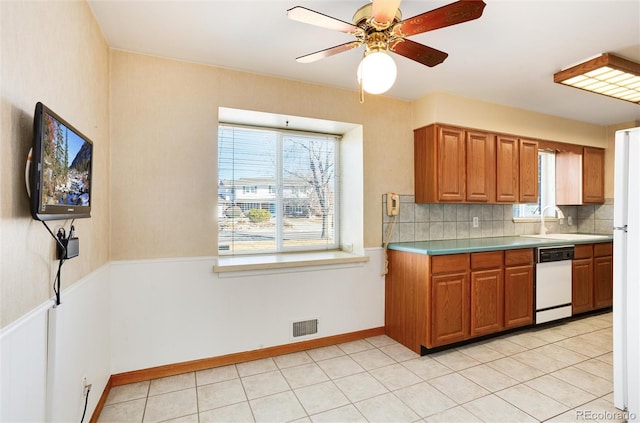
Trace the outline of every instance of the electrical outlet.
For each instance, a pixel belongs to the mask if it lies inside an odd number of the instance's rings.
[[[87,377],[85,376],[83,376],[82,381],[82,396],[85,397],[87,396],[89,390],[91,389],[92,385],[88,383]]]
[[[473,217],[472,222],[473,229],[474,228],[478,228],[479,226],[479,218],[477,217]]]

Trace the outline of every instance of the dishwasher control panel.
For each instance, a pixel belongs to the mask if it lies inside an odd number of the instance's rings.
[[[560,261],[569,260],[573,260],[574,256],[574,246],[572,245],[570,246],[546,247],[538,248],[537,253],[537,262],[542,263]]]

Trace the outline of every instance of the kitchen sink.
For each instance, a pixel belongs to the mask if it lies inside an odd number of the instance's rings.
[[[546,234],[542,235],[540,234],[522,235],[519,236],[523,237],[537,238],[546,239],[571,240],[595,240],[606,239],[611,238],[607,235],[580,234],[572,233],[560,233],[556,234]]]

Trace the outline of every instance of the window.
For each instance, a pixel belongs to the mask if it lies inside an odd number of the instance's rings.
[[[339,245],[337,216],[338,204],[336,172],[338,165],[338,137],[333,135],[311,134],[291,131],[220,124],[218,131],[218,190],[219,250],[221,254],[267,253],[303,250],[322,250],[335,249]]]
[[[551,151],[539,151],[538,156],[538,203],[524,204],[518,204],[513,206],[513,215],[514,219],[521,218],[540,218],[540,212],[549,206],[545,212],[545,216],[555,216],[555,212],[553,209],[555,206],[555,153]]]

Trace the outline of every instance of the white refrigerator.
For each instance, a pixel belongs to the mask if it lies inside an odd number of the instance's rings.
[[[613,334],[614,404],[616,408],[628,411],[628,421],[640,421],[640,127],[615,132],[614,209],[614,228],[613,232],[614,244],[613,268],[614,272],[613,315]]]

